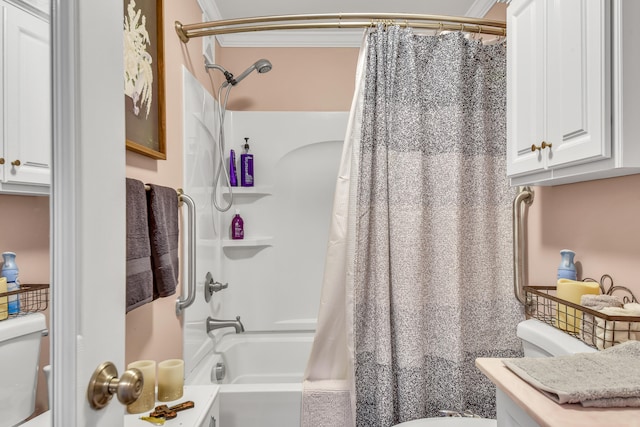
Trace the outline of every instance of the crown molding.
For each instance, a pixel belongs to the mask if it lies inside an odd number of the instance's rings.
[[[495,0],[475,0],[473,4],[470,7],[465,15],[466,16],[474,18],[483,18],[495,4],[499,2]]]

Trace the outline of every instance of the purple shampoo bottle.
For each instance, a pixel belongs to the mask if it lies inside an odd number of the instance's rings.
[[[238,208],[232,220],[231,225],[231,240],[240,240],[244,238],[244,225],[243,220],[240,216]]]
[[[245,138],[244,152],[241,156],[241,186],[246,187],[250,187],[254,186],[254,174],[253,161],[254,159],[253,154],[248,153],[249,146],[248,142],[249,138]]]
[[[229,176],[229,182],[230,186],[236,187],[238,184],[237,179],[236,166],[235,151],[232,149],[230,152]]]

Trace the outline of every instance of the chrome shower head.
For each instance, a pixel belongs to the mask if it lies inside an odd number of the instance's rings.
[[[246,77],[253,71],[255,70],[259,73],[264,73],[269,72],[272,68],[272,64],[266,59],[260,59],[253,64],[243,72],[236,78],[233,77],[229,78],[227,76],[227,82],[223,83],[222,87],[227,87],[230,83],[233,87]]]
[[[272,69],[272,65],[269,60],[265,59],[261,59],[255,62],[254,64],[254,68],[255,67],[258,73],[264,73],[268,72]]]

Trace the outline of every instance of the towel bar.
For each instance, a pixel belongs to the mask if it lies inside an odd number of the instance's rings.
[[[188,250],[187,254],[188,258],[188,267],[187,294],[184,300],[180,296],[176,301],[176,315],[181,317],[183,310],[193,304],[195,300],[195,290],[196,246],[196,228],[195,223],[196,219],[195,210],[195,203],[191,197],[183,193],[181,189],[178,190],[178,196],[179,200],[187,205],[188,209]]]

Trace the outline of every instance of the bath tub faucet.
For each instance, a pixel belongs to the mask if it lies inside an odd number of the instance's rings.
[[[231,327],[235,328],[236,333],[241,333],[245,331],[243,325],[240,320],[240,316],[237,316],[235,320],[221,320],[215,319],[209,316],[206,321],[206,330],[208,334],[210,331],[222,328]]]

